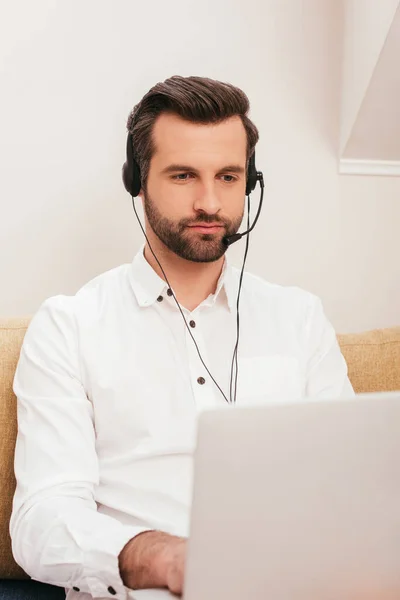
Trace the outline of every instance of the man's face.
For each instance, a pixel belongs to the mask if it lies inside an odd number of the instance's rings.
[[[151,160],[146,190],[141,191],[147,221],[153,231],[166,247],[182,258],[195,262],[213,262],[222,257],[226,250],[222,237],[238,232],[243,217],[246,177],[246,133],[240,117],[232,117],[219,124],[195,124],[188,122],[173,114],[163,114],[159,115],[152,132],[155,151]]]

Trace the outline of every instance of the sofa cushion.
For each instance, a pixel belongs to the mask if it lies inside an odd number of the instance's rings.
[[[13,380],[23,338],[30,318],[13,319],[0,319],[0,534],[2,542],[0,546],[0,578],[26,578],[27,576],[16,564],[12,557],[9,530],[9,522],[15,485],[13,466],[15,441],[17,429],[16,400],[12,388]],[[400,390],[400,327],[388,329],[376,330],[359,334],[347,334],[338,336],[342,351],[347,361],[350,379],[356,392],[364,392]]]
[[[12,388],[14,374],[18,359],[22,342],[29,320],[28,318],[14,319],[0,319],[0,540],[0,578],[26,578],[27,576],[13,559],[11,551],[11,542],[9,534],[9,522],[15,485],[14,471],[13,466],[15,441],[17,429],[16,400]]]
[[[349,377],[354,388],[357,393],[400,390],[400,327],[373,330],[361,333],[337,335],[340,345],[348,366]]]

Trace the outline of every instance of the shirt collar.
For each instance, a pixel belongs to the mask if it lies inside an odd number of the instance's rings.
[[[130,282],[138,303],[142,307],[150,306],[154,304],[159,296],[164,294],[168,288],[167,284],[154,270],[144,257],[144,243],[134,258],[130,266],[129,274]],[[210,295],[204,302],[205,305],[212,305],[217,299],[221,297],[221,292],[224,290],[228,307],[231,312],[234,308],[236,303],[235,292],[236,287],[235,282],[235,275],[226,254],[224,264],[215,293]]]

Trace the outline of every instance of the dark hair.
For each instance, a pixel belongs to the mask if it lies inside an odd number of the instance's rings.
[[[142,185],[145,189],[149,171],[150,162],[155,149],[152,137],[152,129],[156,119],[160,114],[166,112],[173,113],[193,123],[217,123],[236,115],[240,117],[247,133],[247,161],[253,152],[259,137],[257,128],[247,116],[250,107],[248,98],[242,90],[230,84],[207,78],[191,76],[191,77],[174,76],[154,85],[133,109],[128,118],[127,127],[132,136],[134,157],[140,168]]]

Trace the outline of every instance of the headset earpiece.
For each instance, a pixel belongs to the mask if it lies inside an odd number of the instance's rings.
[[[246,196],[250,195],[255,188],[258,180],[258,174],[256,169],[255,160],[255,152],[254,150],[251,156],[250,156],[247,170],[246,191]]]
[[[127,139],[126,156],[126,161],[123,166],[122,171],[122,176],[124,185],[129,194],[130,194],[134,197],[138,196],[141,189],[141,182],[140,169],[138,164],[134,158],[133,153],[133,146],[132,137],[129,132]]]

